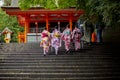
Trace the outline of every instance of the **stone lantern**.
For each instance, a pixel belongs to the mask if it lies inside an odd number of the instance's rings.
[[[2,32],[2,34],[6,35],[5,36],[4,40],[5,40],[6,43],[10,43],[11,39],[11,37],[12,31],[8,28],[6,27]]]

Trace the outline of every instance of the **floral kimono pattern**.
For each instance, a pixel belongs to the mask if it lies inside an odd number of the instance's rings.
[[[40,46],[43,47],[44,51],[44,55],[46,55],[46,52],[48,52],[50,44],[50,33],[46,30],[44,30],[41,34],[41,39]]]
[[[55,48],[55,52],[57,56],[58,53],[58,49],[61,45],[60,35],[61,36],[60,30],[59,32],[56,28],[52,33],[51,46]]]
[[[80,43],[81,38],[82,34],[81,30],[79,28],[75,28],[72,33],[72,38],[75,45],[75,50],[77,50],[81,48]]]
[[[68,52],[70,48],[71,38],[71,32],[69,28],[66,28],[63,32],[61,37],[62,39],[65,43],[65,48]]]

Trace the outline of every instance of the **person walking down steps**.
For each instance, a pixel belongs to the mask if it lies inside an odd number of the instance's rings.
[[[75,52],[76,51],[81,48],[80,42],[81,42],[82,33],[80,29],[75,26],[75,27],[72,33],[72,39],[74,43],[75,48]]]
[[[51,45],[55,50],[55,54],[57,55],[58,54],[58,50],[60,46],[61,48],[61,39],[60,38],[61,34],[56,25],[54,29],[52,32],[51,37],[52,37],[51,41]]]
[[[46,28],[42,31],[41,35],[41,39],[40,46],[43,47],[44,55],[45,57],[47,53],[48,53],[50,45],[50,38],[51,40],[50,32],[46,30]]]
[[[66,53],[70,53],[71,40],[71,31],[69,27],[68,26],[70,25],[67,25],[65,30],[63,32],[61,37],[65,44]]]

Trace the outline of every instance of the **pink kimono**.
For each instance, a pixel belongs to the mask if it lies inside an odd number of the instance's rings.
[[[71,32],[69,28],[67,27],[63,32],[61,37],[65,43],[65,48],[67,52],[70,50],[71,37]]]
[[[75,50],[77,50],[81,48],[80,43],[80,39],[82,35],[81,31],[80,30],[80,29],[75,27],[75,28],[72,33],[72,38],[75,45]]]
[[[58,49],[61,45],[60,35],[61,36],[60,30],[59,32],[56,28],[52,33],[51,46],[55,48],[55,52],[56,56],[58,53]]]
[[[45,53],[49,51],[50,41],[50,34],[47,30],[43,30],[43,32],[41,34],[41,39],[40,46],[43,47],[44,52],[44,56],[47,54]]]

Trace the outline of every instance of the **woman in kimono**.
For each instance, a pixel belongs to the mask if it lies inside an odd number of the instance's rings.
[[[70,52],[70,48],[71,38],[71,31],[69,27],[67,26],[69,25],[67,25],[65,30],[63,32],[61,37],[65,44],[66,53],[69,53]]]
[[[82,33],[80,29],[75,26],[75,27],[72,33],[72,39],[75,45],[74,44],[75,48],[76,51],[81,48],[80,44],[80,40],[82,36]]]
[[[51,36],[50,38],[50,32],[45,29],[45,30],[42,31],[41,35],[41,39],[40,46],[43,47],[44,55],[45,57],[46,55],[46,54],[49,50],[50,44],[50,40]]]
[[[60,31],[58,29],[56,25],[55,28],[52,32],[52,33],[51,46],[54,47],[56,56],[58,53],[58,49],[61,45],[60,35],[61,35]]]

